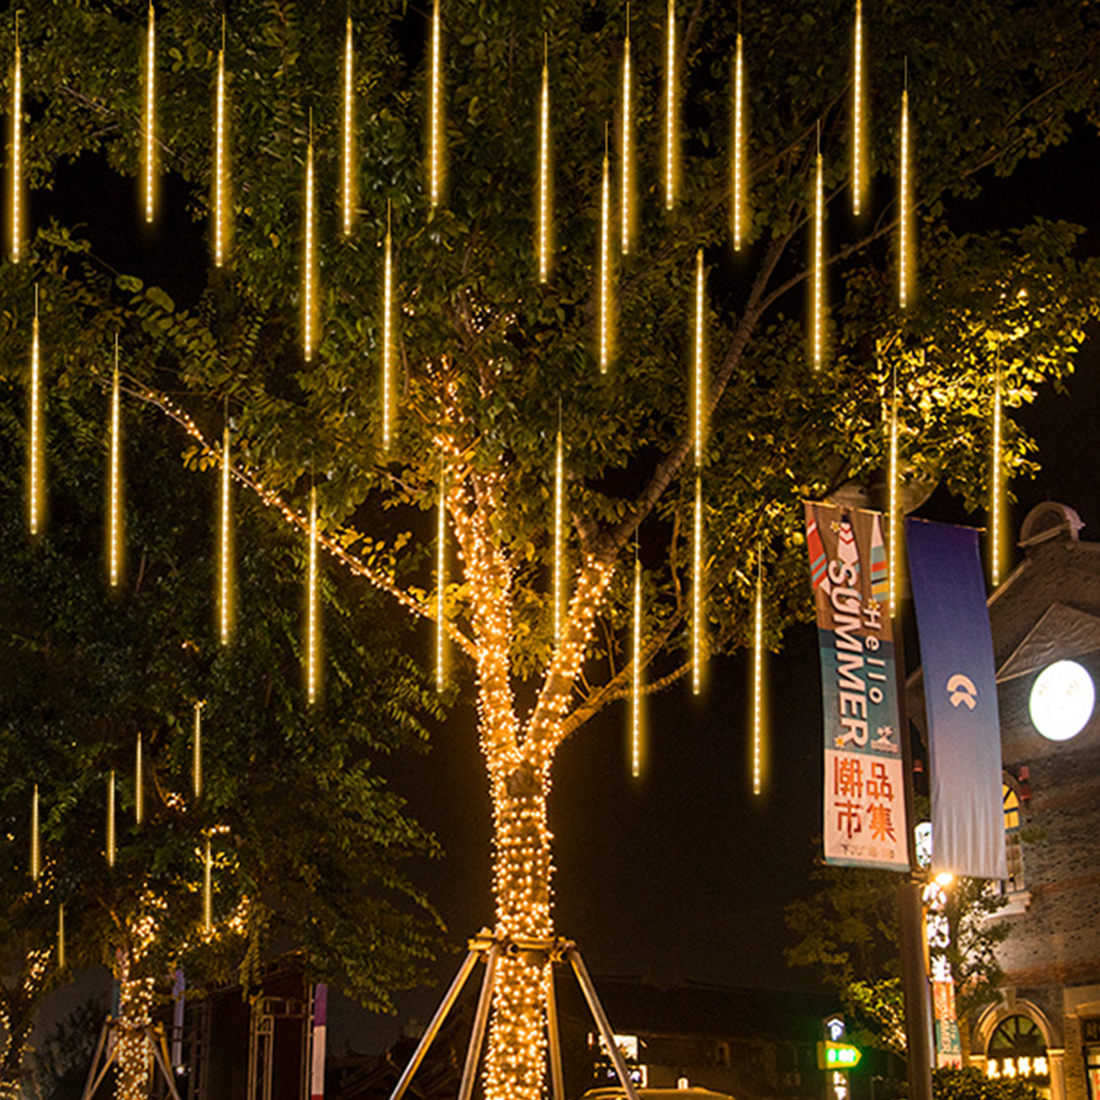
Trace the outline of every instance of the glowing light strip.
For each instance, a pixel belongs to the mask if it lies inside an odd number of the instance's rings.
[[[694,459],[697,470],[702,465],[705,416],[704,397],[704,375],[705,371],[704,350],[704,315],[705,281],[704,258],[703,249],[697,250],[695,298],[694,382],[693,392],[694,418],[693,434],[694,438]]]
[[[675,202],[675,50],[675,0],[668,0],[667,55],[665,160],[665,204],[667,210],[672,210]]]
[[[121,472],[119,342],[116,333],[111,403],[109,478],[109,579],[112,587],[117,587],[121,578]]]
[[[549,257],[549,124],[549,79],[548,58],[544,55],[540,105],[539,170],[539,204],[538,237],[539,275],[540,282],[546,282],[548,277]],[[544,51],[549,48],[544,45]]]
[[[22,179],[22,87],[21,50],[17,37],[14,52],[12,108],[11,185],[11,261],[17,264],[21,261],[22,221],[21,189]],[[18,15],[16,25],[16,34],[18,37]]]
[[[214,253],[215,265],[219,267],[223,266],[225,249],[226,193],[225,113],[225,72],[224,55],[224,44],[218,55],[215,124],[215,181],[214,224]]]
[[[640,774],[641,756],[642,659],[642,577],[640,560],[636,556],[633,598],[633,646],[631,742],[632,746],[632,775],[637,778]]]
[[[693,543],[693,574],[692,629],[692,682],[693,694],[698,695],[701,691],[702,681],[703,605],[704,601],[703,580],[703,502],[701,472],[697,470],[696,474]]]
[[[433,207],[438,205],[440,197],[441,155],[441,47],[440,8],[439,0],[434,0],[431,34],[431,94],[430,117],[430,202]]]
[[[347,22],[344,73],[344,104],[342,197],[343,215],[343,231],[346,236],[351,233],[354,197],[352,187],[354,109],[353,92],[353,23],[349,14]]]
[[[29,430],[29,528],[32,536],[39,534],[42,504],[42,430],[39,321],[38,312],[38,291],[35,287],[35,314],[32,327],[31,370]]]
[[[554,559],[553,596],[553,635],[555,644],[560,643],[562,631],[564,588],[564,513],[565,501],[564,454],[563,434],[559,427],[556,444],[554,486],[554,544],[553,549]]]
[[[600,373],[607,373],[610,356],[610,311],[611,307],[610,280],[610,181],[609,158],[605,137],[605,151],[602,164],[601,233],[600,258]]]
[[[64,905],[63,903],[58,906],[57,952],[57,965],[58,969],[64,969],[66,964],[65,934]]]
[[[743,209],[745,188],[744,171],[744,144],[745,140],[743,95],[744,91],[743,46],[743,36],[738,32],[736,42],[734,92],[734,122],[732,200],[733,243],[735,250],[740,250],[742,243],[744,213]]]
[[[39,790],[37,782],[33,787],[31,821],[30,875],[33,881],[37,883],[41,873],[40,813]]]
[[[892,371],[891,407],[889,427],[888,504],[889,515],[888,556],[888,596],[890,617],[895,616],[898,603],[898,577],[901,527],[899,466],[899,398],[897,378],[897,366],[895,361]]]
[[[862,0],[856,0],[853,58],[852,139],[852,192],[853,214],[857,216],[861,214],[861,202],[863,187],[863,60]]]
[[[812,338],[813,366],[815,370],[820,369],[823,355],[824,338],[823,334],[824,318],[823,294],[824,290],[824,256],[823,233],[824,208],[823,189],[823,159],[820,151],[816,157],[816,168],[813,225],[813,331]]]
[[[135,821],[137,825],[142,825],[144,817],[143,754],[142,735],[138,732],[136,745],[135,764]]]
[[[1003,444],[1002,397],[1002,382],[999,364],[994,374],[993,416],[992,431],[990,530],[991,540],[990,553],[991,581],[994,588],[1000,584],[1002,564],[1003,522],[1002,481],[1003,477],[1002,448]]]
[[[207,935],[212,931],[213,921],[212,878],[212,850],[210,834],[205,836],[204,853],[203,884],[203,923],[204,931]]]
[[[115,863],[116,851],[115,804],[115,772],[111,770],[108,777],[106,832],[106,856],[109,866],[113,867]]]
[[[446,560],[445,546],[446,532],[446,488],[445,473],[441,471],[439,491],[437,526],[437,628],[436,681],[437,691],[442,692],[445,686],[445,641],[446,633],[445,610]]]
[[[757,556],[757,575],[754,606],[753,694],[753,793],[758,796],[762,790],[763,720],[763,594],[762,561],[758,547]]]
[[[624,44],[623,82],[622,133],[621,161],[622,181],[622,237],[621,250],[623,255],[629,254],[631,231],[633,148],[632,121],[632,99],[631,44],[629,30],[629,4],[627,10],[627,31]]]
[[[231,525],[231,470],[230,429],[228,423],[224,427],[222,454],[219,576],[219,616],[221,645],[227,645],[230,639],[232,610],[231,605],[232,598],[231,587],[232,568]]]
[[[901,118],[899,192],[899,306],[904,309],[907,305],[911,261],[910,254],[909,226],[910,210],[909,151],[908,93],[906,88],[902,93]]]
[[[155,131],[155,16],[153,4],[150,2],[148,9],[148,26],[147,33],[144,141],[145,149],[144,181],[145,221],[150,224],[154,218]]]
[[[314,210],[314,175],[313,144],[311,138],[307,150],[305,189],[305,206],[303,292],[303,343],[304,357],[308,361],[312,358],[314,347],[315,267]]]
[[[390,214],[388,209],[387,214],[387,228],[384,251],[383,352],[382,405],[383,439],[383,449],[389,449],[392,427],[391,391],[392,387],[393,355],[393,282],[392,259],[392,235],[390,223]]]
[[[198,701],[194,705],[194,724],[192,762],[192,776],[194,797],[197,801],[202,795],[202,723],[201,718],[203,703]]]
[[[310,497],[308,570],[307,585],[307,636],[306,653],[307,693],[308,701],[311,705],[316,701],[318,676],[318,596],[317,587],[318,575],[317,552],[317,518],[316,489],[312,486]]]

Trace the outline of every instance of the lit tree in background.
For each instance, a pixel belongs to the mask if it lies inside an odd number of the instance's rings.
[[[171,409],[216,454],[226,405],[235,423],[236,472],[304,539],[313,491],[327,551],[418,617],[444,616],[454,686],[475,696],[494,821],[495,930],[503,938],[545,940],[554,934],[547,801],[556,749],[640,681],[657,691],[691,671],[693,597],[705,597],[702,649],[712,654],[749,642],[758,545],[764,569],[769,641],[808,608],[799,501],[842,489],[863,500],[887,460],[891,370],[898,365],[900,443],[910,505],[941,479],[974,507],[985,503],[992,387],[986,330],[1014,334],[999,346],[1005,414],[1067,371],[1097,302],[1097,269],[1072,257],[1076,232],[1058,224],[977,236],[952,233],[944,209],[977,196],[983,172],[1005,174],[1066,136],[1069,112],[1097,113],[1090,77],[1095,14],[1071,0],[1011,12],[996,2],[874,5],[861,19],[863,213],[850,215],[853,2],[758,5],[744,25],[743,191],[752,216],[735,257],[730,236],[730,110],[737,13],[727,3],[633,4],[630,29],[630,126],[621,124],[626,4],[586,2],[473,4],[451,0],[415,11],[394,0],[352,11],[357,210],[351,234],[341,232],[346,8],[246,2],[228,12],[225,52],[230,252],[182,307],[131,276],[119,279],[110,301],[127,314],[129,392]],[[140,24],[133,9],[123,18],[79,7],[22,26],[26,94],[39,106],[23,165],[30,187],[46,184],[57,162],[91,150],[126,176],[140,177]],[[166,4],[157,12],[159,168],[192,186],[194,214],[207,224],[214,166],[210,107],[222,34],[220,7]],[[497,967],[485,1089],[491,1100],[540,1095],[546,960],[520,952]],[[908,55],[908,199],[923,225],[906,243],[906,309],[898,305],[896,190],[903,60]],[[438,607],[429,534],[418,548],[399,517],[437,507],[444,479],[450,574]],[[694,461],[692,337],[698,249],[706,272],[700,417],[708,432]],[[631,665],[634,541],[644,564],[643,677]],[[807,279],[819,140],[823,273]],[[618,240],[622,134],[630,134],[629,251]],[[558,423],[563,436],[568,542],[554,537]],[[1026,469],[1029,443],[1006,418],[1004,471]],[[539,140],[544,60],[553,79],[550,140]],[[555,554],[568,564],[564,616],[555,631]],[[73,293],[91,315],[109,302],[74,274]],[[545,201],[552,255],[541,282],[538,221]],[[29,333],[30,286],[14,303],[14,324]],[[693,555],[694,516],[705,519],[705,555]],[[550,181],[540,186],[541,149],[548,148]]]

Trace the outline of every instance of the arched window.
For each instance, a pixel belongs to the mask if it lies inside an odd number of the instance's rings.
[[[1021,823],[1021,802],[1015,780],[1005,774],[1003,778],[1003,806],[1008,877],[1004,885],[1004,893],[1009,894],[1021,892],[1026,888],[1020,833]]]
[[[1029,1017],[1021,1014],[1006,1016],[996,1027],[990,1037],[986,1053],[986,1073],[991,1078],[1021,1079],[1040,1088],[1049,1085],[1050,1075],[1049,1060],[1045,1038],[1041,1027]]]

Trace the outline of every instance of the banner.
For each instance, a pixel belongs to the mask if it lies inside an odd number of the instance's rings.
[[[834,864],[908,870],[904,777],[901,756],[893,637],[887,599],[888,573],[882,518],[879,513],[806,502],[805,510],[822,673],[825,771],[824,820],[824,858]]]
[[[1002,797],[1002,760],[994,658],[977,530],[908,518],[906,528],[909,563],[921,652],[928,724],[932,809],[932,870],[979,878],[1004,879],[1007,875]]]

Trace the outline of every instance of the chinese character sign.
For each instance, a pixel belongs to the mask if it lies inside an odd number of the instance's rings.
[[[907,837],[893,636],[888,601],[888,572],[881,513],[842,508],[822,503],[806,503],[807,536],[821,659],[825,749],[824,853],[827,863],[908,870]]]

